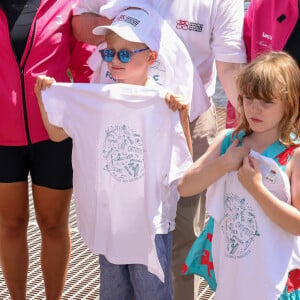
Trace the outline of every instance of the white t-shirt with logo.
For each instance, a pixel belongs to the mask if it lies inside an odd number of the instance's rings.
[[[105,5],[98,0],[79,0],[75,14],[79,14],[83,12],[90,12],[99,13],[113,19],[117,14],[128,6],[133,7],[135,6],[144,8],[150,12],[149,4],[152,5],[167,22],[186,47],[192,60],[195,69],[194,78],[192,84],[193,91],[190,117],[191,121],[197,117],[210,107],[210,97],[214,94],[216,77],[215,60],[231,63],[246,63],[246,54],[242,34],[244,11],[244,0],[214,0],[210,1],[198,0],[180,1],[182,0],[108,0]],[[189,76],[184,77],[183,69],[180,66],[181,59],[179,57],[178,60],[169,64],[173,66],[174,74],[173,78],[183,78],[183,85],[187,85],[191,84]],[[174,91],[175,86],[165,84],[165,72],[164,68],[161,64],[158,68],[159,72],[156,77],[165,88],[175,92],[181,92],[185,96],[184,90]],[[167,45],[174,42],[166,34],[166,38],[163,42],[167,49]]]
[[[103,85],[97,84],[57,84],[43,92],[43,101],[50,123],[63,128],[73,140],[72,162],[74,173],[74,193],[79,229],[88,247],[96,254],[103,254],[111,262],[117,264],[146,264],[149,270],[163,280],[163,273],[156,254],[154,239],[155,234],[167,233],[174,229],[177,203],[179,196],[177,189],[177,182],[192,162],[179,118],[179,113],[171,111],[165,103],[163,90],[134,85],[118,84]]]
[[[229,300],[236,299],[250,300],[257,299],[278,299],[282,293],[286,284],[289,271],[300,265],[299,247],[297,237],[288,233],[269,219],[255,199],[246,191],[237,178],[237,170],[225,175],[207,189],[207,211],[215,220],[212,246],[212,253],[217,286],[215,299]],[[258,160],[262,174],[264,185],[278,198],[288,203],[291,201],[289,180],[286,174],[281,170],[273,159],[263,156],[251,150],[251,155]]]

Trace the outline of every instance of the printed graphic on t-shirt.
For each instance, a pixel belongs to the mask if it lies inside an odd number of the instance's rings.
[[[157,59],[151,67],[148,72],[148,76],[153,79],[155,83],[161,86],[164,86],[166,81],[166,69],[162,62],[158,59]],[[114,82],[116,83],[117,81],[112,75],[109,70],[106,70],[105,75],[105,79],[110,83]]]
[[[151,67],[148,73],[149,77],[153,78],[154,82],[159,85],[162,86],[166,85],[165,84],[166,78],[166,69],[162,62],[158,59],[157,59]]]
[[[192,22],[185,20],[180,19],[176,21],[176,29],[181,30],[191,31],[198,32],[202,32],[203,30],[203,24],[194,22]]]
[[[226,252],[226,256],[230,258],[241,258],[247,256],[251,251],[251,246],[256,236],[260,236],[254,211],[245,198],[240,198],[237,194],[229,193],[225,197],[225,214],[221,224],[221,229],[224,235],[226,241],[227,247]]]
[[[144,150],[143,141],[141,135],[126,125],[112,125],[105,132],[105,138],[103,146],[103,156],[106,162],[104,169],[110,173],[112,177],[121,182],[130,182],[135,181],[144,176]]]

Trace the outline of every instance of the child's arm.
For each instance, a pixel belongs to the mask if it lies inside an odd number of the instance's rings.
[[[46,89],[46,88],[51,86],[55,81],[55,79],[53,78],[42,75],[39,75],[37,79],[34,89],[36,95],[38,100],[39,106],[40,109],[43,122],[49,136],[49,137],[52,141],[59,142],[67,138],[69,138],[68,137],[67,133],[63,130],[63,128],[55,126],[49,123],[48,117],[43,104],[42,100],[41,91]]]
[[[189,106],[185,107],[183,107],[183,108],[179,110],[180,115],[180,119],[181,125],[183,129],[184,133],[191,156],[193,156],[193,151],[192,140],[190,132],[189,112]]]
[[[189,111],[189,105],[184,99],[182,96],[167,93],[165,100],[170,109],[174,111],[179,110],[180,116],[180,120],[184,133],[190,153],[193,157],[193,151],[192,140],[190,132]]]
[[[235,140],[227,150],[225,154],[221,156],[221,145],[225,135],[225,131],[221,131],[217,136],[206,152],[190,167],[178,183],[178,190],[181,196],[191,196],[199,193],[203,191],[211,184],[227,173],[233,170],[238,170],[242,163],[244,157],[248,155],[249,151],[246,147],[238,147],[238,140]]]
[[[241,183],[256,200],[262,208],[267,216],[275,223],[288,232],[295,235],[300,235],[300,158],[300,149],[296,149],[290,161],[287,166],[287,172],[290,176],[291,191],[292,201],[292,205],[286,203],[280,200],[271,193],[262,183],[262,178],[258,162],[254,159],[250,157],[245,158],[242,166],[238,172],[238,178]]]

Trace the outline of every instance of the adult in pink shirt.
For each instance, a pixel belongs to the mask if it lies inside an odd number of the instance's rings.
[[[46,74],[64,82],[70,81],[67,69],[75,81],[88,81],[91,73],[85,62],[91,51],[83,44],[77,42],[72,35],[71,24],[73,1],[67,0],[13,0],[1,2],[0,7],[0,121],[0,259],[3,273],[12,299],[26,300],[26,283],[29,261],[28,257],[27,230],[29,219],[28,176],[30,172],[32,183],[32,189],[37,222],[40,228],[42,240],[41,251],[41,261],[47,299],[60,300],[66,277],[71,248],[68,221],[69,208],[72,190],[72,174],[71,157],[72,141],[68,139],[60,143],[51,142],[43,125],[34,89],[36,78],[39,74]]]

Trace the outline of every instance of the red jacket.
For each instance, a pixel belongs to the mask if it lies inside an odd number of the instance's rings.
[[[48,139],[47,133],[43,125],[36,97],[34,93],[34,86],[36,78],[39,74],[45,74],[49,76],[54,77],[56,81],[65,82],[70,81],[67,75],[68,67],[71,71],[75,81],[88,82],[91,71],[87,66],[86,61],[94,48],[78,43],[72,35],[70,22],[72,15],[72,7],[73,1],[69,0],[42,0],[31,27],[24,53],[19,66],[16,60],[11,44],[7,21],[4,13],[0,8],[0,121],[0,145],[8,145],[13,146],[26,145],[29,143],[34,143]]]
[[[245,16],[244,23],[244,39],[247,51],[247,55],[249,62],[262,53],[272,50],[279,51],[283,49],[296,24],[299,15],[298,0],[252,0]]]

